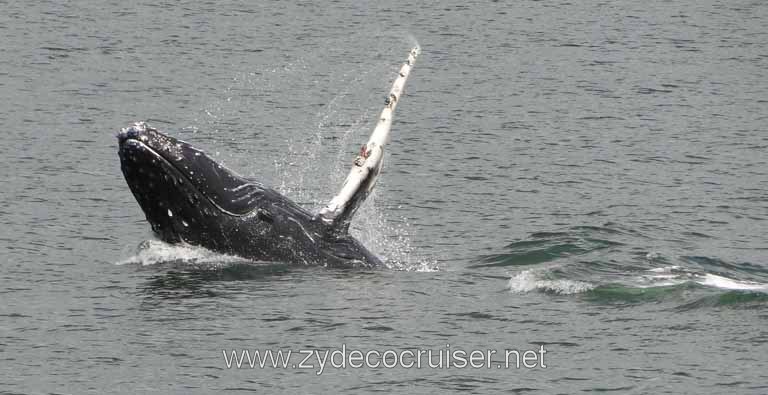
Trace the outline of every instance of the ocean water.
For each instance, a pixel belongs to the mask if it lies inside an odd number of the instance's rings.
[[[32,394],[139,393],[448,393],[768,393],[768,34],[768,4],[759,1],[473,2],[456,2],[204,2],[0,2],[0,122],[3,126],[0,166],[0,392]],[[198,146],[244,175],[258,178],[309,208],[318,209],[339,189],[354,154],[370,133],[396,71],[413,44],[423,48],[396,114],[390,147],[376,192],[357,215],[352,232],[388,263],[380,270],[339,270],[243,260],[188,246],[170,246],[155,240],[119,169],[115,132],[139,119]],[[318,351],[497,350],[485,367],[367,367],[311,367],[228,367],[226,353],[244,350]],[[546,367],[500,367],[506,350],[539,350],[544,347]]]

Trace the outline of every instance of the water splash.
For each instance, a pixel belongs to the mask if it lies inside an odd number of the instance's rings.
[[[245,260],[241,258],[222,254],[211,251],[204,248],[185,244],[179,244],[173,245],[157,240],[146,240],[139,244],[134,255],[119,261],[115,264],[120,265],[131,264],[144,266],[148,266],[160,264],[178,264],[214,266],[221,266],[235,262],[244,262]]]
[[[415,47],[421,50],[421,47],[418,41],[414,35],[410,33],[408,33],[406,37],[409,42],[411,45],[411,47]]]
[[[287,152],[273,161],[275,176],[275,189],[314,213],[329,200],[342,184],[359,145],[367,139],[382,102],[373,99],[379,96],[378,91],[370,87],[372,82],[385,87],[390,85],[395,75],[389,68],[399,67],[399,58],[381,57],[387,60],[370,63],[358,63],[334,73],[334,86],[340,87],[311,118],[316,123],[309,125],[296,125],[297,130],[311,130],[298,138],[288,137]],[[435,271],[438,266],[436,260],[423,257],[416,253],[411,241],[410,225],[405,218],[390,218],[374,192],[360,208],[351,227],[351,233],[383,260],[388,268],[400,270]],[[306,61],[298,60],[285,69],[276,69],[269,73],[249,73],[235,77],[225,91],[226,99],[216,100],[204,110],[208,127],[215,131],[229,123],[240,122],[241,109],[255,106],[246,99],[254,95],[238,95],[238,91],[264,92],[274,88],[275,79],[287,84],[286,78],[296,77],[295,71],[307,71]],[[384,49],[385,53],[396,52],[394,47]],[[408,39],[418,46],[414,37],[410,35]]]
[[[530,269],[519,272],[511,277],[508,283],[508,287],[512,293],[526,293],[534,291],[539,291],[547,293],[552,293],[560,295],[565,295],[583,293],[591,290],[595,288],[594,284],[587,282],[565,279],[546,279],[546,271]]]
[[[360,208],[354,220],[350,232],[373,252],[384,260],[385,265],[391,269],[409,271],[430,272],[440,270],[437,260],[432,257],[424,256],[412,245],[412,235],[410,223],[404,217],[392,218],[386,209],[388,205],[381,201],[374,191]]]
[[[370,132],[380,105],[379,101],[369,100],[365,103],[359,103],[355,116],[349,117],[349,97],[358,97],[370,73],[380,77],[384,86],[391,84],[392,75],[381,71],[391,66],[390,61],[382,63],[355,66],[352,72],[339,73],[342,77],[353,76],[352,80],[335,82],[342,89],[321,108],[314,118],[319,120],[307,140],[302,142],[290,141],[287,155],[274,162],[278,180],[278,190],[306,207],[311,211],[316,211],[329,200],[342,184],[348,172],[358,145],[365,141]],[[411,240],[410,225],[404,217],[391,220],[375,189],[357,212],[349,231],[377,255],[383,258],[386,266],[391,269],[428,271],[437,270],[436,260],[421,257],[415,252]],[[328,157],[332,158],[330,168],[320,166]],[[333,140],[332,146],[326,147],[324,141]],[[322,183],[318,185],[309,185],[310,181]],[[345,105],[344,112],[338,109]]]

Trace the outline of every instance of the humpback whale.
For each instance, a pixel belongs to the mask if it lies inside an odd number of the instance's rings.
[[[407,61],[402,65],[385,102],[385,106],[367,143],[362,146],[339,193],[317,213],[311,213],[285,196],[253,179],[242,177],[191,145],[161,132],[144,122],[138,122],[118,132],[118,152],[124,177],[133,195],[144,212],[154,234],[167,243],[185,243],[204,247],[210,250],[254,260],[324,265],[331,267],[372,267],[381,264],[381,259],[372,253],[349,233],[349,225],[355,213],[374,187],[382,167],[385,146],[389,140],[392,117],[411,69],[420,51],[417,46],[410,51]]]

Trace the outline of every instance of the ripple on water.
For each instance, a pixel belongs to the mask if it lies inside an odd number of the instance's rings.
[[[564,231],[550,232],[539,232],[531,234],[528,239],[512,242],[505,247],[505,252],[486,256],[474,267],[517,266],[532,265],[555,261],[562,258],[584,255],[593,252],[623,246],[624,242],[608,239],[614,235],[621,234],[619,230],[601,227],[593,227],[577,226]]]

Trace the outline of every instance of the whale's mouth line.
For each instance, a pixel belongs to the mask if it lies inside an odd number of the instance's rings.
[[[204,193],[199,190],[188,176],[177,166],[167,159],[157,151],[140,140],[136,138],[128,138],[121,142],[120,148],[122,151],[124,145],[131,144],[141,146],[157,159],[161,161],[169,167],[188,183],[188,187],[192,189],[196,193],[204,198],[214,207],[222,213],[236,217],[244,217],[250,213],[243,214],[239,214],[231,212],[223,208]]]

